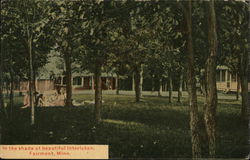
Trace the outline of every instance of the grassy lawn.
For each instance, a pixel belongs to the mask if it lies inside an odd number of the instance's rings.
[[[32,129],[29,125],[30,121],[30,109],[20,109],[22,97],[16,98],[16,109],[14,112],[13,121],[6,124],[2,143],[7,144],[109,144],[110,153],[110,157],[115,158],[138,157],[143,158],[164,158],[191,157],[191,147],[189,127],[189,115],[186,98],[184,98],[183,103],[177,103],[175,98],[173,103],[169,105],[167,97],[161,97],[147,96],[143,98],[143,102],[139,103],[134,102],[134,96],[128,95],[103,95],[104,102],[102,110],[102,117],[103,121],[99,124],[94,124],[94,106],[90,104],[82,106],[70,108],[64,107],[42,107],[36,109],[36,124]],[[248,129],[247,122],[240,121],[240,101],[236,101],[229,97],[225,96],[218,101],[217,125],[218,129],[217,138],[217,157],[226,158],[241,158],[246,156],[248,151]],[[201,132],[203,140],[202,148],[203,148],[203,156],[207,157],[207,142],[205,133],[204,124],[201,124]],[[74,96],[74,100],[93,100],[93,95],[86,95],[80,94]],[[198,96],[199,104],[200,117],[202,117],[203,101],[203,97]]]

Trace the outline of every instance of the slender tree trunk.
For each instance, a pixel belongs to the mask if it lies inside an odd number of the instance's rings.
[[[152,84],[151,91],[154,92],[155,90],[155,85],[154,80],[154,76],[155,75],[151,76],[151,86]]]
[[[34,94],[33,89],[34,88],[33,85],[33,63],[32,48],[32,38],[29,38],[28,41],[29,57],[29,69],[30,73],[29,86],[29,102],[31,110],[31,125],[34,125],[35,123],[35,113],[34,100],[34,96],[33,98]]]
[[[71,54],[67,52],[67,54],[66,52],[64,56],[66,71],[66,101],[65,106],[70,107],[72,107],[73,106],[72,101],[72,76],[71,61],[71,56],[68,54]]]
[[[185,78],[183,85],[184,92],[185,91],[187,91],[187,80]]]
[[[205,108],[204,115],[205,125],[208,137],[209,149],[209,153],[210,157],[215,157],[216,145],[216,117],[217,99],[216,76],[216,70],[217,42],[216,21],[216,17],[214,7],[214,0],[210,0],[208,6],[209,4],[209,27],[208,32],[209,50],[210,52],[206,62],[206,74],[207,90],[205,102]]]
[[[11,56],[11,60],[10,64],[11,62],[10,69],[10,94],[9,98],[10,106],[9,104],[10,110],[10,118],[12,119],[13,114],[13,110],[14,98],[14,75],[12,63],[12,54]]]
[[[239,96],[240,88],[241,84],[240,86],[240,79],[238,73],[237,76],[237,85],[236,98],[237,102],[239,100]]]
[[[6,120],[8,117],[8,115],[6,109],[4,105],[4,99],[3,90],[4,82],[3,75],[3,71],[4,63],[3,65],[4,53],[3,49],[4,43],[3,45],[3,41],[1,38],[1,43],[0,60],[0,141],[1,145],[4,139],[3,134],[4,136],[4,129],[6,124]]]
[[[10,83],[9,78],[6,83],[6,95],[8,98],[10,91]]]
[[[36,85],[36,72],[34,70],[33,79],[33,86],[34,94],[37,90]],[[34,59],[34,58],[33,57],[33,59]],[[33,66],[33,68],[34,68],[34,67]],[[35,94],[35,96],[36,96],[36,95]]]
[[[37,96],[36,91],[37,93],[36,82],[36,71],[34,70],[33,75],[33,84],[32,82],[33,86],[32,84],[34,96],[34,106],[36,109],[37,105],[36,102]],[[34,66],[33,64],[33,70],[34,68]],[[34,60],[34,55],[33,58]]]
[[[135,91],[135,73],[133,71],[132,78],[132,91]]]
[[[1,115],[0,116],[3,117],[8,115],[5,115],[6,111],[5,113],[4,103],[3,88],[4,85],[3,80],[3,58],[4,60],[3,51],[3,47],[1,47],[0,56],[0,111]],[[1,45],[3,45],[3,41],[1,39]],[[0,133],[1,135],[1,131]]]
[[[143,85],[143,65],[141,65],[140,79],[140,97],[142,97]]]
[[[189,102],[190,118],[191,141],[192,145],[192,157],[195,158],[199,158],[201,157],[201,153],[200,134],[199,125],[198,108],[197,104],[196,85],[195,79],[194,64],[194,53],[193,49],[192,30],[192,1],[190,0],[188,2],[188,9],[186,12],[187,27],[188,35],[188,40],[187,44],[188,52],[188,70],[187,74],[188,86]]]
[[[179,83],[178,96],[178,101],[180,104],[182,96],[182,92],[183,78],[183,71],[181,70],[180,74]]]
[[[102,88],[101,73],[101,67],[97,67],[95,73],[94,72],[95,82],[95,116],[96,122],[100,122],[101,120],[101,114],[102,98]]]
[[[159,78],[159,83],[158,96],[161,97],[162,95],[162,78]]]
[[[140,102],[140,100],[142,96],[142,85],[143,81],[142,83],[143,76],[142,78],[143,74],[143,70],[141,65],[139,68],[138,66],[134,73],[135,86],[136,102]]]
[[[164,89],[165,93],[168,89],[168,85],[166,80],[164,83],[165,91]]]
[[[171,71],[169,69],[169,103],[172,103],[173,97],[172,93],[173,89],[172,75]]]
[[[201,70],[201,75],[202,73],[200,81],[201,94],[205,96],[207,92],[207,88],[205,87],[207,87],[206,78],[206,67],[203,73]]]
[[[116,95],[119,95],[119,84],[120,86],[119,81],[119,74],[117,73],[116,87]]]

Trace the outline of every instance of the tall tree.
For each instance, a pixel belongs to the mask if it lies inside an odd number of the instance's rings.
[[[81,10],[81,3],[85,3],[81,1],[71,1],[65,0],[63,1],[54,1],[54,5],[53,9],[51,13],[54,22],[56,22],[56,25],[52,26],[54,27],[53,32],[58,36],[55,38],[57,45],[55,49],[61,53],[61,56],[64,60],[65,66],[66,88],[66,101],[65,106],[69,107],[73,107],[72,100],[72,64],[74,60],[74,53],[78,47],[79,45],[79,39],[77,35],[78,28],[79,24],[80,12],[76,12]]]
[[[247,109],[249,104],[248,97],[248,84],[247,79],[248,73],[248,56],[247,51],[249,47],[248,36],[248,18],[249,16],[247,10],[248,5],[244,2],[240,2],[230,1],[226,3],[221,2],[217,2],[218,5],[217,10],[222,11],[218,18],[219,25],[221,26],[219,29],[220,31],[218,36],[220,45],[220,49],[223,54],[219,56],[220,63],[227,66],[232,73],[237,74],[239,84],[241,88],[241,92],[242,100],[241,115],[242,119],[247,119],[247,115],[248,113]]]
[[[112,17],[113,14],[112,5],[109,1],[90,1],[92,2],[87,2],[82,5],[82,9],[81,13],[84,13],[84,15],[80,21],[82,22],[81,30],[79,31],[81,38],[80,54],[77,59],[81,65],[81,68],[87,70],[92,73],[94,73],[95,85],[95,118],[96,122],[101,122],[102,93],[102,83],[101,74],[111,66],[113,62],[114,58],[114,53],[112,44],[113,42],[113,30],[116,26]]]
[[[216,18],[214,6],[214,0],[210,0],[208,5],[208,9],[209,17],[208,22],[209,20],[208,33],[209,51],[209,55],[206,62],[206,85],[207,83],[206,90],[206,96],[205,105],[204,116],[206,129],[208,137],[209,145],[209,154],[212,158],[213,157],[215,156],[216,144],[216,117],[217,99],[216,78],[216,67],[217,47],[217,39],[216,22]]]
[[[188,90],[189,100],[190,120],[191,139],[192,145],[192,154],[193,158],[197,158],[201,157],[201,150],[200,137],[199,126],[198,107],[197,102],[196,87],[194,67],[194,53],[193,46],[192,27],[192,1],[190,0],[187,3],[187,7],[181,4],[181,6],[183,9],[184,15],[186,20],[187,32],[187,41],[188,57],[187,72]]]
[[[28,1],[21,0],[19,1],[5,1],[7,7],[9,8],[4,15],[4,16],[8,18],[7,25],[8,23],[10,28],[7,34],[11,38],[8,40],[15,40],[15,44],[19,40],[19,45],[24,46],[19,51],[12,49],[13,50],[9,50],[11,61],[13,61],[10,66],[11,70],[12,78],[13,80],[13,71],[20,71],[17,66],[25,66],[28,68],[28,72],[29,82],[29,87],[31,115],[31,124],[33,125],[35,122],[34,94],[34,86],[35,86],[33,78],[34,78],[34,66],[39,67],[46,63],[47,52],[49,49],[50,39],[46,36],[45,32],[48,31],[48,26],[49,18],[47,15],[48,8],[44,7],[47,1],[34,1],[26,0]],[[17,56],[18,57],[25,57],[24,61],[21,60],[22,58],[18,60]],[[18,55],[23,52],[27,53],[22,56]],[[41,61],[41,57],[45,57],[45,61]],[[44,44],[44,39],[49,43]],[[37,59],[37,55],[42,56]],[[6,45],[12,48],[10,44]],[[17,62],[14,66],[13,62]]]

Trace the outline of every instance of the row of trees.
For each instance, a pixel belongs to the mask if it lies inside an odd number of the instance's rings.
[[[148,72],[152,77],[156,77],[161,84],[164,78],[168,78],[171,84],[172,76],[176,76],[179,82],[179,97],[181,97],[183,79],[187,80],[188,85],[190,116],[190,126],[192,141],[192,152],[194,157],[200,157],[201,153],[199,129],[199,121],[196,88],[196,76],[203,76],[201,83],[205,90],[204,119],[209,142],[209,152],[212,158],[215,154],[216,134],[216,109],[217,105],[216,74],[216,68],[217,64],[227,65],[233,72],[237,72],[241,80],[242,96],[242,118],[247,117],[248,98],[247,79],[247,51],[249,46],[247,37],[248,15],[246,3],[230,1],[226,2],[202,1],[173,1],[169,2],[159,1],[152,2],[130,1],[72,1],[68,0],[58,1],[46,1],[22,0],[12,1],[2,0],[1,5],[1,36],[0,91],[1,113],[5,113],[2,89],[5,74],[9,74],[11,83],[10,108],[13,108],[13,87],[15,78],[28,78],[30,82],[29,89],[31,109],[31,124],[35,123],[34,103],[35,81],[38,69],[46,64],[48,60],[48,54],[51,50],[58,51],[64,60],[66,71],[66,106],[72,106],[72,63],[79,63],[82,70],[87,70],[95,75],[95,118],[98,123],[101,119],[102,92],[101,87],[101,72],[115,72],[119,76],[129,74],[134,76],[136,102],[140,102],[142,87],[143,72]],[[169,102],[173,101],[170,93]],[[172,91],[172,86],[170,85],[168,90]]]

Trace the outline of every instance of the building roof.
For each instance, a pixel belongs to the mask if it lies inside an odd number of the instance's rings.
[[[226,70],[230,69],[228,67],[223,65],[220,65],[215,68],[217,69]]]

